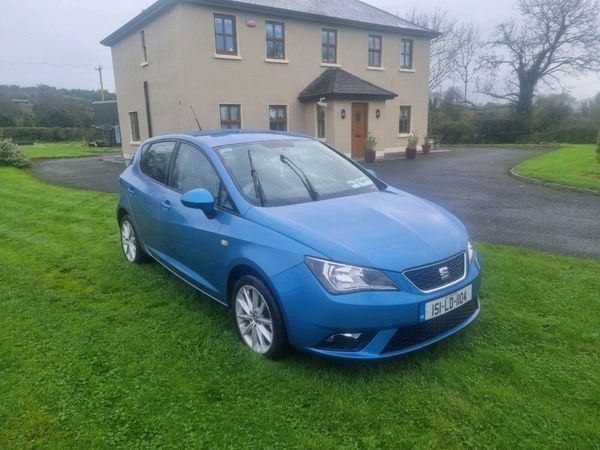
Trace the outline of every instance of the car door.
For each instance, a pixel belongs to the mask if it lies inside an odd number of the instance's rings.
[[[207,293],[215,297],[219,295],[218,282],[220,271],[219,267],[221,246],[219,232],[225,212],[221,210],[212,218],[208,218],[202,211],[185,207],[181,202],[181,195],[193,189],[203,188],[212,193],[215,199],[219,199],[222,187],[220,179],[208,158],[202,150],[190,144],[181,142],[176,153],[169,184],[170,189],[166,191],[161,204],[159,217],[161,226],[160,243],[163,260],[181,276]]]
[[[170,166],[176,143],[175,141],[160,141],[152,144],[143,150],[140,161],[138,172],[135,178],[135,183],[127,186],[128,194],[135,224],[138,232],[147,249],[154,253],[159,239],[158,235],[160,203],[163,199],[166,188]]]

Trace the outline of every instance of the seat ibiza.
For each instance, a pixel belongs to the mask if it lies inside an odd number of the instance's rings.
[[[293,348],[327,356],[358,359],[386,358],[410,352],[442,340],[472,322],[479,312],[480,263],[464,226],[454,216],[434,204],[391,187],[342,154],[310,137],[289,134],[229,131],[157,137],[144,142],[120,178],[120,200],[117,211],[124,254],[129,263],[138,263],[151,258],[210,298],[229,307],[240,341],[253,351],[270,358],[281,357]]]

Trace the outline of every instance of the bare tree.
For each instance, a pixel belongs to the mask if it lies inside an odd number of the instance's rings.
[[[422,27],[437,31],[442,34],[439,37],[432,40],[430,54],[430,70],[429,89],[430,93],[437,91],[442,87],[445,82],[452,78],[454,67],[456,52],[457,51],[454,36],[454,22],[446,10],[437,9],[431,12],[422,12],[415,8],[404,18]]]
[[[490,44],[493,50],[486,58],[487,64],[493,75],[480,91],[494,98],[511,102],[522,116],[527,126],[531,117],[533,101],[540,83],[550,86],[561,86],[560,79],[561,75],[579,76],[587,72],[600,70],[600,0],[519,0],[519,8],[522,17],[518,23],[513,20],[500,25],[496,28],[496,34]],[[501,90],[498,90],[497,75],[502,72],[508,68],[508,75]]]
[[[469,86],[479,68],[478,63],[482,47],[481,40],[481,36],[479,30],[472,24],[462,24],[455,29],[456,47],[457,45],[454,66],[454,73],[462,83],[464,88],[464,95],[463,99],[464,103],[468,103]]]

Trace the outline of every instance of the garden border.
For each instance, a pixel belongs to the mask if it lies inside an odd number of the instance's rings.
[[[519,163],[511,168],[509,171],[509,175],[514,178],[520,181],[532,184],[534,184],[551,188],[558,190],[576,192],[584,194],[589,194],[593,195],[600,196],[600,191],[584,188],[575,187],[557,183],[547,182],[538,179],[527,177],[516,172],[516,168],[522,163]]]

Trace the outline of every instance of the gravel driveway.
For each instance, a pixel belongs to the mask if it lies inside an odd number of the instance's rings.
[[[537,150],[493,149],[455,149],[409,160],[402,159],[381,161],[366,166],[376,172],[378,176],[391,185],[438,203],[459,217],[466,225],[476,240],[515,245],[569,255],[600,258],[600,196],[561,191],[518,181],[509,176],[508,171],[515,165],[542,152]],[[97,190],[116,193],[118,176],[124,169],[123,160],[113,155],[106,157],[81,158],[39,161],[34,163],[33,174],[42,180],[71,187]]]

